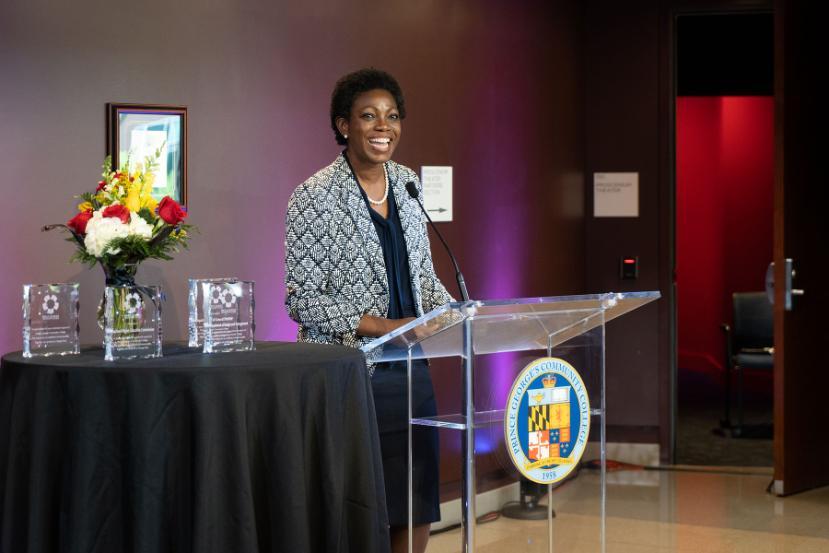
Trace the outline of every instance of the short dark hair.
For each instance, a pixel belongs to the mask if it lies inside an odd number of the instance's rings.
[[[387,72],[373,68],[365,68],[343,76],[337,81],[331,98],[330,119],[337,143],[341,145],[346,145],[347,141],[339,131],[336,125],[337,118],[349,119],[354,102],[359,95],[372,90],[381,89],[391,93],[396,103],[400,119],[404,119],[406,114],[403,93],[396,79]]]

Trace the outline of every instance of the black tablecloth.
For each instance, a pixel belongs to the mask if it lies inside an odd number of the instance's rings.
[[[259,343],[255,352],[203,355],[182,346],[165,345],[164,358],[106,363],[101,350],[86,350],[76,356],[25,359],[18,353],[3,356],[0,378],[0,553],[98,553],[139,552],[143,553],[352,552],[388,551],[388,535],[381,463],[371,390],[362,353],[350,348],[309,344]]]

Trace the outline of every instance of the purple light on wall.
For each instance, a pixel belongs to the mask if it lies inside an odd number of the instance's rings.
[[[494,213],[485,241],[493,246],[490,251],[484,278],[482,290],[486,299],[503,299],[520,296],[521,286],[522,258],[521,245],[522,230],[518,215],[505,210],[500,213]]]
[[[289,318],[287,314],[281,313],[271,318],[269,322],[270,326],[269,335],[270,339],[274,340],[291,342],[296,341],[297,329],[297,324]]]
[[[527,276],[533,272],[533,252],[529,249],[539,242],[537,233],[538,202],[542,201],[543,193],[537,182],[539,128],[533,124],[537,118],[539,88],[526,77],[531,71],[529,65],[493,45],[486,53],[487,66],[469,80],[469,93],[464,108],[470,110],[469,119],[473,124],[467,135],[470,140],[467,151],[473,156],[462,161],[467,173],[459,184],[474,183],[474,188],[458,189],[466,197],[460,207],[471,210],[461,220],[464,226],[465,250],[476,252],[466,276],[474,298],[487,300],[517,298],[527,295]],[[521,352],[507,352],[476,360],[484,369],[478,381],[478,394],[488,402],[488,410],[504,410],[508,394],[521,367]],[[477,447],[483,452],[494,452],[503,449],[503,429],[499,432],[482,432],[478,437]],[[492,67],[498,67],[502,74],[496,81],[489,77]]]
[[[15,349],[13,345],[13,333],[14,329],[9,327],[5,325],[0,324],[0,355],[3,355]]]
[[[497,162],[488,167],[479,169],[470,177],[473,182],[486,183],[476,190],[474,210],[486,220],[484,225],[474,225],[475,241],[484,245],[477,257],[478,264],[483,265],[476,273],[477,277],[473,284],[476,291],[475,296],[482,299],[501,299],[519,296],[522,286],[521,273],[528,268],[524,266],[523,244],[527,242],[527,229],[524,223],[524,210],[520,202],[510,201],[511,196],[523,188],[523,177],[501,163]]]
[[[255,243],[247,254],[251,265],[249,273],[258,276],[257,288],[256,321],[256,336],[258,340],[296,342],[297,324],[289,318],[285,306],[284,265],[284,240],[278,240],[274,245],[274,253],[264,258]],[[277,265],[277,270],[272,269]]]
[[[504,201],[504,188],[515,190],[521,188],[519,176],[519,182],[513,182],[506,187],[494,186],[483,192],[481,200],[485,205],[482,212],[488,214],[488,223],[485,227],[483,243],[490,245],[485,257],[485,266],[482,282],[478,283],[481,291],[480,297],[488,299],[504,299],[521,297],[523,289],[522,273],[532,268],[527,266],[522,246],[527,240],[527,230],[520,206]],[[489,393],[492,398],[493,408],[503,409],[516,372],[517,352],[497,354],[492,360],[492,365],[488,379]],[[503,165],[497,164],[489,173],[489,178],[495,182],[504,183],[510,178],[516,179],[515,173]],[[491,449],[498,446],[501,440],[485,445]]]
[[[484,454],[493,452],[502,441],[497,438],[491,431],[477,431],[475,438],[475,449],[477,454]]]
[[[278,304],[276,309],[261,313],[257,308],[256,321],[256,340],[293,342],[296,341],[297,329],[297,324],[288,317],[287,313],[280,311],[281,304]]]

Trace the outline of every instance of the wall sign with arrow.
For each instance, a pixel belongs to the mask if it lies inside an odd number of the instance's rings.
[[[421,166],[421,181],[423,185],[424,206],[434,222],[447,222],[453,220],[452,201],[452,188],[453,170],[452,166]]]

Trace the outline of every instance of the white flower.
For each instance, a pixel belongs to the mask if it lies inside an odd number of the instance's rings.
[[[129,225],[129,234],[133,235],[137,235],[147,240],[152,239],[153,227],[142,218],[135,212],[131,212],[131,217]]]
[[[116,238],[122,237],[128,235],[128,225],[123,224],[118,218],[108,217],[103,217],[101,210],[97,210],[93,214],[92,218],[88,221],[86,229],[86,235],[84,241],[87,252],[96,257],[100,257],[104,254],[107,243]]]
[[[87,252],[96,257],[101,257],[106,253],[113,255],[120,253],[119,249],[106,247],[112,240],[132,235],[136,235],[148,241],[152,236],[152,226],[145,221],[136,214],[131,212],[130,222],[126,224],[116,217],[102,217],[102,210],[96,210],[87,224],[84,242]]]

